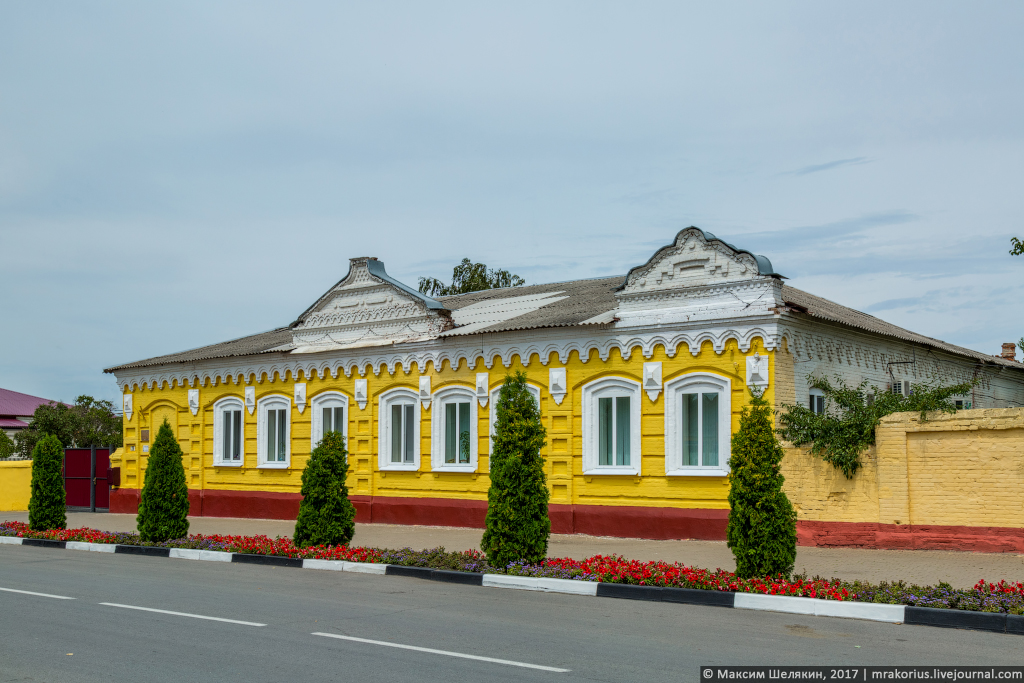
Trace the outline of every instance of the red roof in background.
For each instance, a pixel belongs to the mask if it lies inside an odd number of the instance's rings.
[[[12,418],[0,418],[0,428],[5,428],[9,429],[14,428],[26,428],[29,426],[26,422]]]
[[[0,388],[0,416],[32,416],[39,405],[58,402]]]

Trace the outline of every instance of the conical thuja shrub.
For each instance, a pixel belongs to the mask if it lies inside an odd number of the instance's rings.
[[[771,407],[761,396],[752,392],[751,404],[742,411],[739,431],[732,437],[732,454],[730,460],[730,513],[727,530],[728,547],[732,549],[736,562],[736,574],[746,578],[783,574],[788,576],[792,572],[796,556],[796,514],[782,487],[784,478],[779,471],[784,452],[774,432]]]
[[[32,451],[31,497],[29,504],[29,527],[34,530],[66,529],[66,496],[63,475],[63,467],[64,449],[58,437],[48,434],[38,441]]]
[[[548,512],[549,493],[544,472],[544,462],[539,450],[545,444],[546,433],[540,418],[539,407],[528,389],[524,372],[506,377],[496,405],[497,421],[490,460],[491,468],[485,531],[480,545],[492,566],[502,567],[519,560],[535,563],[545,560],[551,527]]]
[[[303,496],[294,533],[294,544],[300,547],[323,545],[348,545],[354,534],[355,507],[349,499],[346,479],[348,471],[347,454],[344,437],[338,432],[330,431],[325,434],[319,444],[312,452],[303,472],[301,492]]]
[[[188,514],[189,510],[188,491],[182,459],[183,453],[166,419],[159,429],[151,448],[138,510],[137,525],[141,540],[147,542],[160,542],[187,536],[189,528]]]

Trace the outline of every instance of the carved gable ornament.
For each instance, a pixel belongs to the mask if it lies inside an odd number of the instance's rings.
[[[387,275],[383,263],[372,257],[351,258],[349,273],[297,319],[291,326],[296,353],[387,345],[433,338],[452,326],[450,312],[440,303],[410,288]]]
[[[702,287],[746,280],[764,279],[768,276],[778,277],[767,258],[738,249],[695,227],[690,227],[679,232],[673,243],[658,250],[646,263],[631,270],[619,291],[623,294],[654,293],[665,290],[693,287]]]

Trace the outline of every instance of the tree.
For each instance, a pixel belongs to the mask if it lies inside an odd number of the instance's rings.
[[[548,512],[549,493],[544,472],[544,462],[539,450],[545,445],[546,432],[541,421],[539,407],[528,389],[524,372],[517,372],[506,377],[496,404],[497,421],[490,460],[490,487],[488,493],[488,507],[481,547],[493,567],[503,567],[520,559],[534,564],[545,559],[551,527]]]
[[[122,435],[123,425],[121,417],[115,414],[113,404],[109,401],[95,399],[87,395],[77,396],[75,405],[53,402],[39,405],[36,409],[29,427],[18,432],[15,437],[19,451],[28,455],[42,436],[49,434],[56,435],[64,447],[119,446],[123,443]]]
[[[340,546],[349,544],[354,534],[355,507],[348,497],[346,479],[348,471],[347,452],[344,437],[338,431],[328,431],[313,450],[303,472],[301,492],[303,496],[295,528],[293,542],[299,547],[322,545]]]
[[[0,460],[13,456],[17,453],[17,447],[15,443],[7,434],[7,433],[0,430]]]
[[[479,263],[472,263],[467,257],[453,269],[452,285],[447,285],[436,278],[419,278],[418,290],[429,296],[444,296],[461,294],[490,289],[517,287],[525,285],[524,279],[505,270],[489,270],[485,264]]]
[[[967,394],[973,387],[972,383],[944,386],[913,385],[910,396],[880,390],[864,381],[856,387],[849,387],[839,376],[834,386],[825,378],[814,379],[809,387],[821,390],[825,397],[825,413],[816,413],[805,406],[784,405],[786,412],[780,415],[780,436],[798,447],[810,444],[810,452],[841,470],[848,480],[852,478],[860,466],[859,455],[874,443],[876,429],[882,417],[896,412],[920,411],[923,420],[928,411],[957,412],[951,396]]]
[[[79,415],[68,405],[57,401],[38,405],[28,428],[20,430],[15,436],[19,451],[26,455],[34,453],[36,444],[46,435],[56,436],[63,449],[74,445],[74,438],[80,422]]]
[[[751,404],[743,409],[738,432],[733,436],[729,478],[731,486],[729,496],[730,512],[727,529],[727,544],[735,556],[737,575],[743,578],[788,575],[793,571],[796,555],[796,514],[782,487],[784,479],[779,469],[784,452],[774,433],[771,407],[761,395],[751,391]]]
[[[188,491],[182,459],[183,453],[166,419],[160,427],[151,448],[138,509],[137,526],[142,542],[159,542],[186,537],[189,529],[188,513],[189,509]]]
[[[64,486],[63,469],[64,449],[59,439],[53,435],[46,435],[36,443],[32,455],[31,496],[29,504],[29,527],[34,530],[66,529],[66,495]]]

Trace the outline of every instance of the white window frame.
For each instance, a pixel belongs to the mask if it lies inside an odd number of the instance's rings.
[[[640,475],[642,463],[641,442],[641,383],[624,377],[607,377],[592,382],[582,387],[583,471],[584,475]],[[598,411],[600,398],[628,396],[630,400],[630,462],[629,466],[611,465],[599,465],[599,420]]]
[[[488,456],[493,455],[493,440],[496,433],[497,415],[497,404],[503,383],[490,391],[489,398],[489,429]],[[538,413],[540,409],[540,402],[541,392],[540,388],[532,384],[527,384],[527,389],[537,402]]]
[[[286,469],[290,468],[291,450],[291,399],[287,396],[274,394],[262,397],[257,402],[257,445],[258,467],[265,469]],[[267,446],[265,442],[268,428],[267,421],[267,414],[270,409],[284,409],[286,417],[285,424],[286,431],[285,436],[285,461],[267,461]]]
[[[476,472],[478,465],[478,404],[474,387],[453,386],[442,389],[432,395],[431,444],[431,463],[433,471],[444,472]],[[445,463],[445,421],[446,405],[454,402],[469,402],[470,419],[470,463]]]
[[[825,400],[824,402],[825,395],[822,390],[813,387],[809,389],[808,398],[808,404],[812,412],[816,414],[824,414],[825,410]],[[810,405],[810,399],[814,398],[816,404],[819,397],[822,399],[822,412],[818,413],[816,409]]]
[[[349,407],[350,403],[346,394],[336,391],[327,391],[316,395],[311,399],[310,406],[312,411],[311,420],[311,450],[317,447],[323,436],[323,423],[322,410],[326,403],[339,402],[344,411],[345,419],[340,431],[345,439],[346,449],[348,449],[348,425],[350,418]]]
[[[381,394],[378,400],[378,469],[382,471],[416,471],[420,470],[421,454],[421,439],[420,435],[422,416],[418,393],[414,390],[403,388],[396,388]],[[391,444],[392,440],[391,407],[396,404],[409,405],[414,406],[413,440],[414,446],[413,463],[391,463]]]
[[[218,467],[242,467],[245,461],[245,429],[246,423],[245,419],[246,413],[242,399],[235,397],[228,397],[219,400],[214,405],[214,423],[213,427],[214,445],[214,465]],[[223,460],[223,442],[224,438],[223,417],[225,411],[230,409],[241,411],[241,429],[240,460]]]
[[[731,453],[731,429],[732,421],[731,398],[731,381],[729,377],[703,372],[694,372],[685,374],[670,381],[665,384],[665,465],[667,476],[700,476],[723,477],[729,474],[729,457]],[[706,392],[716,391],[719,393],[718,406],[719,417],[718,424],[719,466],[691,466],[683,464],[682,441],[682,422],[681,395],[685,393]],[[699,442],[702,446],[702,433]]]

